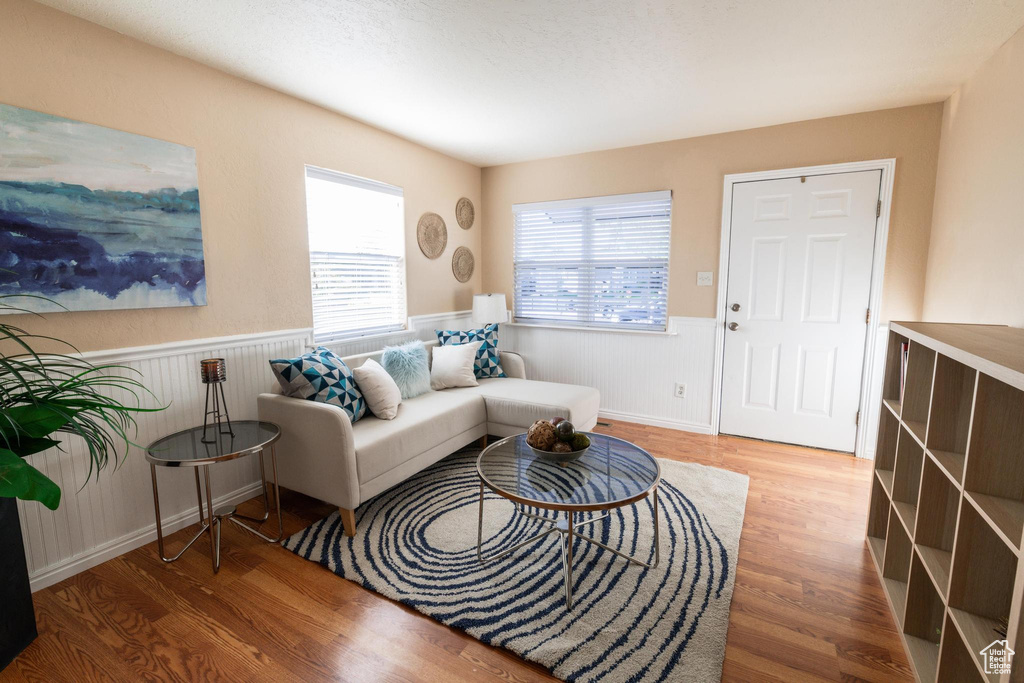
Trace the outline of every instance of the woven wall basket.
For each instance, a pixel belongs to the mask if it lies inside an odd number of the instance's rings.
[[[443,253],[447,243],[447,230],[444,220],[437,213],[427,212],[420,217],[417,227],[417,241],[422,253],[430,259],[436,259]]]
[[[458,223],[460,227],[467,230],[471,228],[475,219],[475,209],[473,204],[470,199],[463,197],[458,200],[456,207],[456,215]]]
[[[465,247],[458,247],[453,254],[452,265],[452,270],[455,277],[459,282],[464,283],[470,279],[474,270],[475,260],[471,251]]]

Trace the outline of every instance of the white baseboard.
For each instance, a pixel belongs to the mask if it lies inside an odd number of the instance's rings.
[[[601,410],[599,414],[599,419],[603,418],[636,423],[701,434],[711,434],[711,425],[672,420],[630,413]]]
[[[57,564],[49,566],[43,571],[30,577],[31,590],[34,592],[47,587],[113,558],[154,541],[157,539],[155,522],[134,532],[91,549],[86,553]],[[260,494],[261,482],[258,481],[213,499],[214,508],[224,505],[236,505]],[[162,526],[165,537],[198,521],[197,511],[194,507],[165,520]]]

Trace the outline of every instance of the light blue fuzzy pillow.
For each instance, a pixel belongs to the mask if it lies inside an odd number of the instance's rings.
[[[424,393],[430,390],[430,372],[428,362],[428,353],[422,341],[417,340],[398,346],[389,346],[384,348],[380,362],[382,366],[400,388],[402,399],[409,399]]]

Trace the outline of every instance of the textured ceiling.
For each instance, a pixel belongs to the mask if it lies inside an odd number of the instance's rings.
[[[42,0],[46,4],[214,67],[321,105],[475,164],[486,165],[638,144],[944,99],[1024,23],[1024,0],[415,0]]]

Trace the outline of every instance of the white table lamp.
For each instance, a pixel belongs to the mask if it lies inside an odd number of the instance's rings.
[[[472,313],[472,321],[474,325],[481,326],[495,322],[499,323],[507,321],[507,309],[506,298],[505,294],[487,293],[474,295]]]

